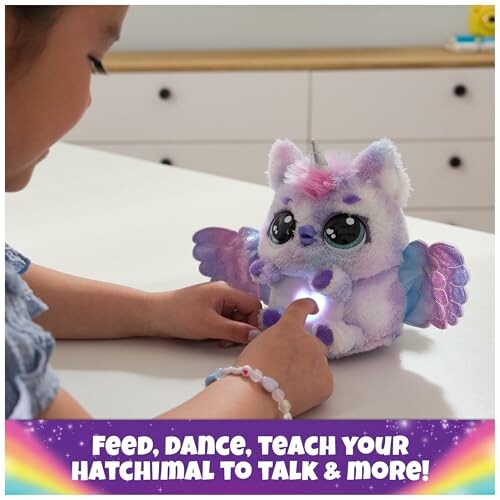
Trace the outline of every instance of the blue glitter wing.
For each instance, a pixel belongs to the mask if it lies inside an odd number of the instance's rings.
[[[410,325],[421,327],[426,327],[431,324],[438,328],[443,329],[450,325],[455,325],[463,314],[463,306],[467,300],[465,286],[469,280],[469,274],[464,264],[463,255],[454,247],[445,243],[436,243],[428,247],[423,241],[412,241],[403,252],[403,262],[399,270],[399,278],[406,291],[407,303],[404,322]]]
[[[259,230],[247,227],[243,227],[238,231],[215,227],[209,227],[196,232],[193,237],[194,246],[193,253],[194,258],[200,262],[199,269],[201,273],[215,281],[223,280],[233,287],[258,297],[263,303],[268,304],[270,290],[268,286],[255,284],[249,275],[249,267],[258,258]]]

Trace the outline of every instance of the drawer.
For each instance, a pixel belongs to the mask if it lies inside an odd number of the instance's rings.
[[[447,69],[364,70],[354,71],[318,71],[312,73],[312,137],[321,140],[334,138],[338,141],[369,140],[386,136],[395,139],[429,139],[492,138],[494,134],[494,68],[454,68]]]
[[[112,144],[106,143],[84,144],[93,148],[157,162],[167,160],[173,165],[240,180],[267,185],[267,178],[266,174],[268,154],[272,144],[271,142],[260,144],[130,144]],[[305,143],[297,144],[305,149]]]
[[[115,73],[105,77],[97,76],[92,79],[92,104],[82,120],[63,140],[70,141],[100,141],[104,142],[147,141],[268,141],[280,136],[298,140],[307,139],[308,91],[308,72],[260,72],[140,73]]]
[[[429,210],[409,209],[404,212],[408,215],[415,217],[468,228],[493,233],[495,228],[494,221],[494,209],[472,209],[466,210],[462,209],[450,210]]]
[[[403,162],[411,179],[412,191],[409,200],[409,208],[466,207],[494,207],[494,141],[447,141],[445,142],[395,142],[401,153]],[[368,143],[343,143],[323,142],[319,144],[322,150],[336,149],[357,153],[366,147]]]

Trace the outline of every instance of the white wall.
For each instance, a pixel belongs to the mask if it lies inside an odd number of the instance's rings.
[[[265,6],[130,6],[120,42],[115,45],[113,51],[158,50],[187,50],[285,48],[346,47],[431,46],[443,45],[451,34],[467,31],[468,6]]]

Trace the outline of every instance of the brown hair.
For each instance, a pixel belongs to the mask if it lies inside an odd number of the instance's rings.
[[[14,6],[6,6],[6,14],[9,10],[14,17],[15,27],[15,35],[13,40],[11,46],[6,49],[6,70],[20,69],[21,66],[24,67],[36,58],[43,50],[45,46],[45,41],[51,28],[62,12],[67,7],[63,6],[24,6],[16,5]]]

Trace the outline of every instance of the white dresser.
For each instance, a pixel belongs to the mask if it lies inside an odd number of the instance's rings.
[[[407,213],[419,217],[486,231],[494,232],[494,82],[493,55],[461,55],[420,50],[401,49],[370,52],[303,51],[294,60],[289,52],[274,51],[272,60],[263,52],[255,55],[224,53],[211,60],[208,52],[189,62],[189,55],[163,53],[155,59],[137,54],[111,54],[105,62],[112,71],[107,77],[97,76],[92,81],[92,106],[78,126],[65,137],[66,141],[242,180],[264,184],[268,150],[276,138],[288,138],[307,149],[313,137],[323,150],[336,149],[357,152],[379,137],[388,137],[398,144],[414,187]]]

